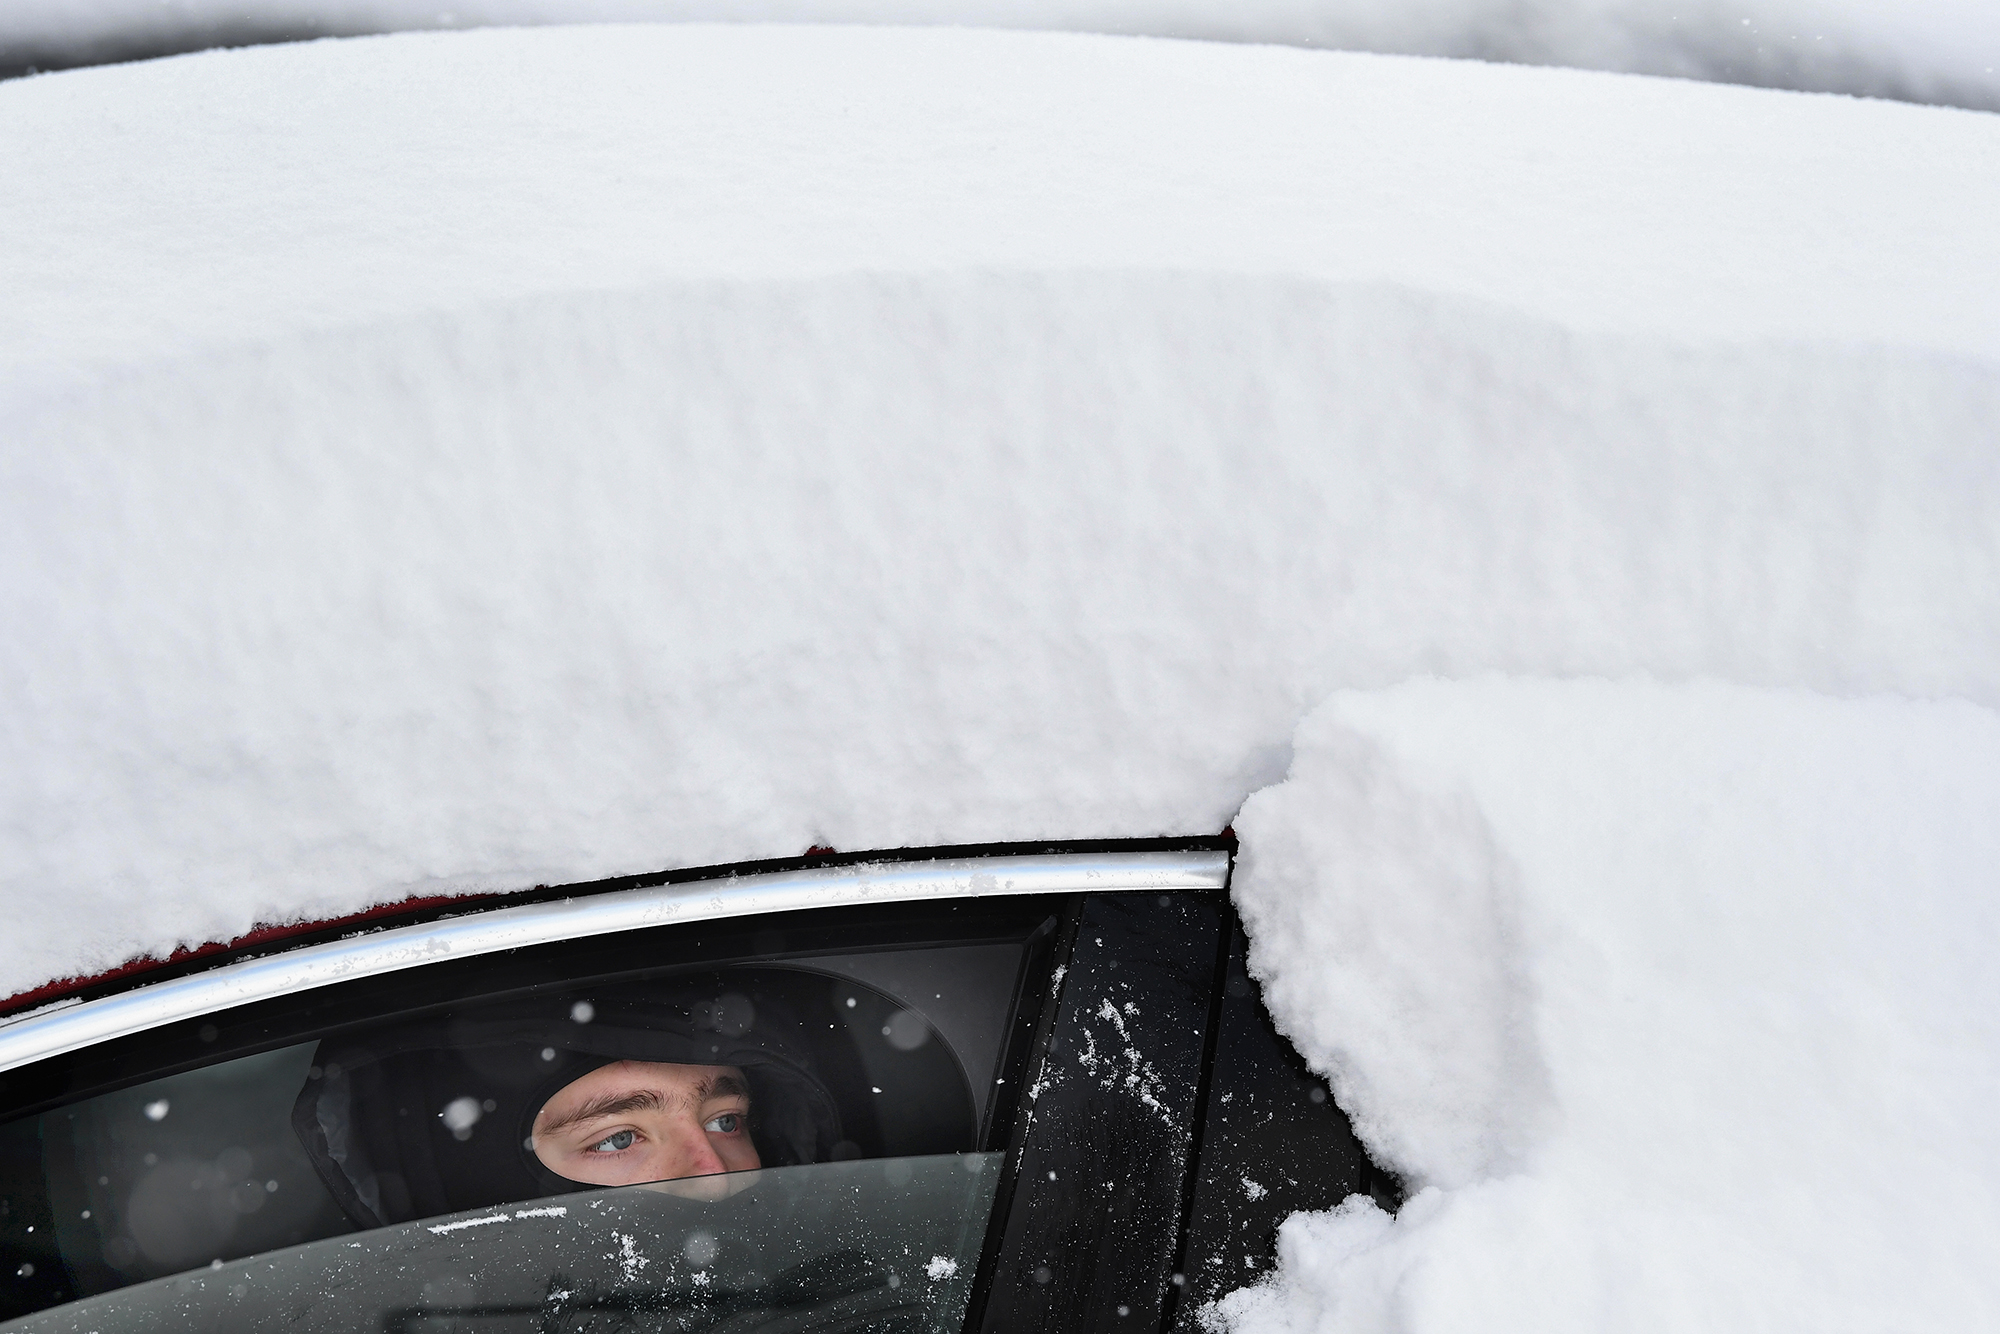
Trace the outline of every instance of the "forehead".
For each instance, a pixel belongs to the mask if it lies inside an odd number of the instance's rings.
[[[549,1108],[587,1098],[647,1090],[680,1097],[695,1096],[727,1077],[740,1083],[743,1079],[741,1069],[731,1066],[678,1064],[627,1060],[600,1067],[567,1084],[547,1101]]]

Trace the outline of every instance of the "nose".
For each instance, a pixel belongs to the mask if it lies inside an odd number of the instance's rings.
[[[673,1144],[675,1163],[672,1175],[678,1177],[711,1175],[725,1172],[726,1168],[700,1123],[689,1121],[676,1124]]]

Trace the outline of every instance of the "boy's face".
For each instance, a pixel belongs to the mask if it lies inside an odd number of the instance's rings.
[[[545,1103],[534,1123],[532,1148],[544,1167],[567,1179],[598,1185],[626,1185],[705,1176],[758,1168],[762,1164],[749,1133],[750,1091],[740,1068],[623,1061],[598,1068],[565,1086]]]

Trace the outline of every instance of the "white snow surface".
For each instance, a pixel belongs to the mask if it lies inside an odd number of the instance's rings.
[[[1211,1322],[1239,1331],[1987,1329],[2000,1322],[2000,1126],[2000,978],[1990,954],[2000,930],[2000,718],[1965,701],[1835,700],[1803,691],[1694,682],[1479,680],[1337,694],[1302,724],[1288,780],[1253,796],[1241,814],[1237,895],[1253,934],[1252,965],[1295,1041],[1325,1070],[1369,1143],[1421,1188],[1393,1221],[1366,1199],[1285,1224],[1278,1275],[1211,1308]]]
[[[443,9],[433,0],[13,0],[0,14],[0,63],[46,66],[261,40],[416,29],[588,22],[833,22],[1026,28],[1280,44],[1568,66],[2000,109],[2000,7],[1987,0],[1373,0],[458,0]]]
[[[150,365],[175,354],[445,315],[461,330],[506,324],[496,307],[531,297],[631,293],[689,281],[1091,270],[1240,274],[1405,287],[1496,303],[1572,327],[1661,334],[1677,341],[1829,340],[1992,357],[2000,337],[2000,117],[1616,76],[1294,50],[1031,34],[824,28],[628,27],[410,35],[208,55],[50,76],[0,85],[0,221],[9,318],[0,325],[0,381],[43,386],[79,367]]]
[[[0,85],[0,291],[3,615],[0,881],[20,942],[0,960],[0,988],[439,887],[494,888],[840,847],[1214,830],[1285,762],[1294,723],[1332,688],[1483,671],[1653,674],[1997,700],[2000,292],[2000,121],[1985,115],[1612,76],[1340,54],[1060,35],[654,26],[403,36],[198,56]]]
[[[805,851],[1239,830],[1254,964],[1281,1022],[1334,1083],[1371,1148],[1421,1192],[1394,1222],[1365,1207],[1288,1224],[1278,1276],[1212,1314],[1240,1329],[1982,1328],[1996,1313],[1995,985],[1978,952],[1993,937],[2000,726],[2000,117],[1622,76],[1323,52],[1023,33],[648,26],[412,35],[208,55],[0,84],[0,981],[0,994],[171,947],[442,889],[508,888]]]

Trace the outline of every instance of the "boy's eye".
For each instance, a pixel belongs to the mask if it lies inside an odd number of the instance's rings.
[[[627,1129],[616,1132],[591,1146],[589,1151],[607,1153],[621,1151],[631,1146],[637,1136],[633,1130]]]
[[[725,1113],[709,1121],[703,1128],[710,1132],[728,1134],[733,1134],[742,1128],[744,1117],[739,1113]]]

